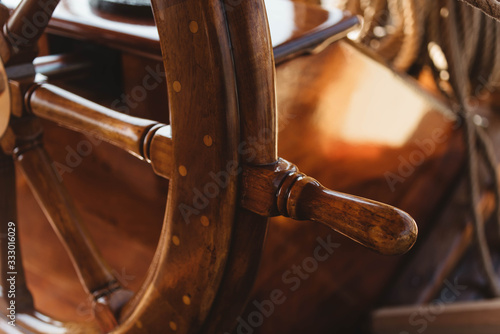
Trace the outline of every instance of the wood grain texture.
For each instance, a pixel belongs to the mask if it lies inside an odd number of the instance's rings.
[[[306,176],[297,176],[296,181],[288,191],[288,198],[281,209],[285,216],[300,220],[310,220],[322,223],[368,248],[385,255],[401,255],[410,250],[417,238],[417,225],[411,216],[405,212],[389,205],[355,196],[337,192],[328,189],[319,184],[316,180]]]
[[[11,96],[9,90],[9,85],[8,80],[3,63],[2,63],[0,59],[0,139],[7,129],[10,117],[11,102]]]
[[[325,188],[318,181],[299,172],[297,168],[288,162],[281,160],[274,168],[248,167],[243,174],[242,206],[254,212],[268,216],[275,216],[280,214],[297,220],[310,220],[324,224],[357,242],[379,253],[386,255],[400,255],[408,251],[416,241],[418,230],[415,221],[406,213],[389,205],[355,196],[333,191]]]
[[[144,158],[144,141],[150,129],[159,124],[154,121],[137,118],[114,111],[82,98],[65,90],[49,84],[43,84],[36,88],[29,94],[28,101],[28,107],[31,112],[39,117],[53,121],[62,126],[78,131],[93,135],[133,154],[140,158]]]
[[[440,145],[421,168],[416,168],[415,174],[393,193],[388,192],[384,171],[398,168],[397,164],[392,164],[400,154],[405,157],[419,147],[412,145],[411,139],[401,147],[382,148],[384,159],[380,160],[372,146],[353,149],[354,141],[348,144],[330,140],[328,145],[319,145],[318,130],[309,131],[309,127],[318,124],[313,121],[324,106],[335,107],[334,102],[326,99],[339,87],[327,85],[342,66],[342,55],[336,47],[326,53],[278,67],[278,72],[282,79],[279,87],[281,110],[280,114],[281,128],[280,153],[292,160],[298,161],[301,168],[332,188],[400,205],[425,222],[429,220],[431,208],[442,192],[437,190],[446,185],[453,172],[445,162],[458,162],[460,138],[454,138],[450,143]],[[163,213],[165,193],[159,193],[159,183],[148,172],[151,167],[104,143],[71,173],[64,175],[65,180],[71,181],[72,195],[80,200],[86,219],[93,222],[93,233],[118,271],[126,262],[136,276],[136,266],[144,270],[150,254],[158,236]],[[342,243],[340,256],[332,258],[304,283],[300,290],[288,296],[287,302],[276,309],[272,317],[267,320],[262,329],[267,331],[280,330],[303,333],[305,328],[312,328],[319,333],[335,326],[344,326],[355,319],[375,298],[394,271],[399,258],[387,259],[373,254],[340,236],[333,234],[334,240]],[[282,273],[310,254],[309,248],[315,245],[317,236],[328,236],[331,232],[322,225],[275,218],[272,223],[263,263],[253,298],[259,300],[267,299],[273,288],[280,288]],[[71,287],[71,275],[64,280],[57,263],[51,266],[52,278],[40,276],[40,266],[31,252],[30,267],[35,268],[33,286],[44,289],[44,308],[56,314],[74,315],[80,301]],[[57,161],[64,162],[66,151],[59,138],[65,138],[65,143],[73,147],[86,138],[49,124],[46,136],[50,138],[51,153]],[[417,139],[427,138],[429,128],[449,126],[439,118],[428,116],[416,121]],[[23,211],[23,221],[39,222],[32,204],[30,208]],[[300,71],[301,65],[311,68],[310,60],[320,67],[309,78]],[[246,249],[256,246],[242,234],[241,239],[248,244],[234,244],[234,249]],[[238,296],[233,293],[241,287],[223,284],[227,287],[223,292],[237,300]],[[61,290],[73,292],[63,294],[54,290],[50,282],[65,282]],[[260,217],[253,215],[245,224],[258,230],[252,222]],[[235,268],[245,264],[244,258],[235,258]],[[291,71],[301,76],[301,81],[287,77]],[[294,92],[292,82],[301,87],[302,95]],[[237,270],[225,271],[229,274],[244,276]],[[98,236],[104,227],[108,237]],[[43,256],[47,258],[58,256],[56,252]],[[320,168],[326,160],[331,168]],[[141,279],[135,279],[134,287],[138,287]],[[250,234],[257,242],[259,233]],[[290,314],[298,321],[290,323]],[[288,96],[293,103],[287,102],[283,95]],[[428,201],[418,201],[423,195]],[[334,148],[339,150],[337,155],[332,153]],[[372,274],[368,277],[364,274],[367,270]],[[378,134],[383,139],[385,130]],[[429,176],[433,182],[424,181]],[[308,81],[311,87],[304,88]],[[29,240],[36,240],[33,234]],[[371,168],[366,168],[367,161]]]
[[[276,110],[275,71],[270,32],[264,2],[260,1],[243,2],[237,7],[227,11],[229,33],[233,44],[233,55],[235,64],[236,80],[239,92],[238,99],[241,121],[241,132],[242,142],[250,146],[246,141],[253,139],[251,155],[240,152],[245,163],[257,165],[271,163],[277,161],[276,131],[277,127]]]
[[[248,165],[275,163],[277,156],[277,124],[275,78],[275,69],[268,20],[263,0],[244,1],[233,7],[226,6],[227,23],[231,42],[238,94],[239,124],[239,132],[238,158],[242,168]],[[231,332],[244,308],[256,278],[268,225],[266,217],[257,215],[237,205],[235,220],[235,228],[232,240],[231,251],[218,295],[202,331],[208,333]],[[238,178],[241,179],[241,168],[237,169]],[[240,185],[239,194],[243,190]]]
[[[10,44],[5,37],[3,30],[1,34],[0,32],[0,56],[2,60],[2,62],[6,62],[10,59],[12,51],[11,48]],[[0,6],[0,24],[3,28],[3,26],[7,21],[10,15],[10,11],[8,7],[3,3],[1,3]]]
[[[43,149],[38,144],[31,149],[19,152],[17,156],[17,160],[25,175],[29,181],[31,187],[54,228],[60,236],[61,241],[65,244],[75,263],[75,267],[81,269],[80,276],[90,294],[108,285],[115,280],[110,271],[102,262],[96,248],[92,245],[84,228],[68,195],[62,186],[60,186],[60,182],[51,165],[51,160]]]
[[[277,67],[277,85],[279,113],[279,155],[298,166],[302,172],[316,179],[326,187],[395,206],[409,213],[415,220],[422,236],[432,230],[437,215],[460,173],[464,155],[461,133],[453,130],[454,123],[444,114],[430,108],[426,113],[408,106],[424,105],[419,102],[408,104],[409,97],[422,96],[417,88],[396,76],[354,48],[342,42],[331,46],[319,54],[298,58]],[[271,218],[260,270],[251,301],[269,300],[272,291],[276,289],[285,292],[286,302],[276,306],[272,315],[259,327],[254,329],[256,333],[356,333],[367,328],[366,315],[384,295],[401,266],[412,256],[413,250],[404,256],[392,257],[381,256],[320,224],[280,217]],[[332,255],[304,280],[291,271],[312,255],[318,244],[317,237],[341,245]],[[422,151],[417,143],[434,142],[424,160],[391,188],[386,177],[388,171],[398,176],[401,163]],[[246,321],[257,308],[250,303],[241,317]],[[413,93],[405,96],[405,103],[400,104],[402,93],[398,89],[408,89]],[[293,291],[294,281],[286,280],[297,278],[301,285]],[[442,135],[436,142],[431,135],[435,132]]]
[[[107,264],[102,258],[83,223],[67,191],[61,182],[60,178],[53,166],[53,162],[43,147],[41,141],[42,131],[39,123],[36,119],[29,117],[12,122],[11,127],[15,136],[14,156],[27,180],[29,185],[48,219],[70,257],[84,289],[95,302],[93,310],[98,321],[105,331],[111,331],[116,325],[116,313],[131,296],[129,292],[123,290]]]
[[[162,51],[167,80],[169,106],[162,109],[162,113],[170,113],[174,170],[169,185],[169,194],[167,202],[167,213],[152,269],[143,287],[122,315],[123,323],[117,332],[161,332],[194,333],[199,331],[207,318],[219,290],[230,250],[231,238],[234,228],[237,189],[237,176],[230,173],[224,187],[216,186],[211,175],[227,170],[228,163],[238,162],[237,151],[239,126],[235,78],[230,43],[222,4],[219,0],[204,1],[188,0],[179,2],[158,0],[152,2],[159,34],[162,41]],[[193,202],[197,193],[213,186],[217,187],[217,195],[210,195],[202,206]],[[189,28],[193,20],[199,29]],[[207,220],[208,224],[201,224],[202,217]],[[212,140],[203,140],[207,135]]]
[[[112,273],[122,282],[124,287],[133,291],[139,290],[151,263],[161,230],[167,194],[168,181],[155,175],[148,164],[105,142],[92,141],[84,135],[58,126],[45,120],[43,124],[45,130],[44,141],[50,155],[55,162],[65,165],[69,147],[76,148],[79,143],[92,143],[92,154],[82,158],[81,164],[62,174],[65,185],[94,241],[102,254],[112,268]],[[20,202],[19,221],[28,228],[21,229],[21,240],[28,242],[22,245],[39,245],[41,239],[52,247],[24,247],[24,257],[29,268],[27,276],[29,287],[35,288],[34,295],[38,311],[55,319],[72,321],[74,326],[78,323],[78,327],[96,326],[92,316],[91,303],[81,287],[71,262],[65,251],[30,191],[23,174],[19,171],[18,186]],[[65,138],[65,145],[60,145],[61,138]]]
[[[171,177],[173,168],[172,135],[171,126],[159,123],[155,121],[144,119],[123,114],[90,101],[56,86],[46,83],[36,87],[27,96],[28,109],[35,115],[44,119],[49,120],[69,129],[88,134],[113,145],[151,163],[153,168],[157,174],[166,178]]]
[[[153,154],[164,152],[160,148],[151,150],[152,145],[170,145],[173,160],[156,170],[172,171],[168,202],[169,208],[159,246],[148,277],[137,298],[129,304],[122,315],[123,325],[116,332],[166,332],[227,331],[236,319],[255,275],[266,228],[266,219],[246,210],[236,208],[239,191],[237,177],[231,176],[228,188],[222,189],[222,195],[201,210],[203,215],[194,214],[188,227],[178,205],[193,203],[193,194],[214,181],[210,173],[218,174],[232,161],[265,165],[276,163],[276,127],[275,104],[272,53],[261,2],[256,2],[258,11],[245,1],[242,5],[249,14],[237,13],[226,15],[217,0],[208,4],[187,0],[183,2],[157,1],[157,16],[164,46],[165,66],[169,74],[167,84],[172,114],[171,141],[166,127],[144,137],[152,138],[149,155],[153,164],[165,158],[153,158]],[[408,207],[425,219],[450,181],[450,175],[439,178],[438,166],[446,161],[457,162],[460,149],[455,137],[432,153],[414,175],[399,184],[395,193],[388,195],[383,171],[396,171],[398,154],[411,154],[416,148],[410,140],[426,138],[428,125],[440,124],[447,132],[450,126],[428,115],[410,118],[409,137],[394,146],[359,144],[358,138],[347,137],[333,141],[331,135],[342,121],[343,105],[336,104],[336,99],[328,99],[335,91],[331,79],[345,74],[347,66],[341,60],[354,58],[349,52],[339,55],[328,51],[326,55],[315,58],[307,65],[313,73],[288,77],[280,90],[283,95],[290,94],[289,100],[283,99],[281,119],[289,126],[282,134],[281,147],[284,155],[295,156],[304,170],[332,188],[353,192]],[[396,260],[381,260],[334,234],[343,244],[341,261],[319,270],[319,282],[313,277],[284,305],[276,309],[272,319],[258,330],[272,332],[328,331],[357,317],[373,300],[394,271]],[[317,237],[330,233],[307,222],[300,223],[275,219],[271,227],[271,237],[266,246],[263,267],[253,298],[268,298],[268,292],[282,283],[282,274],[292,265],[301,260]],[[130,212],[136,221],[122,213],[120,217],[133,226],[154,214],[146,211]],[[247,154],[237,155],[239,144],[256,142],[256,157]],[[106,222],[107,210],[97,199],[87,199],[88,207],[97,205],[100,222]],[[138,169],[132,176],[139,189],[147,188],[142,169]],[[141,202],[146,207],[164,205],[164,197]],[[163,119],[168,118],[167,104],[154,111]],[[415,181],[426,172],[440,182]],[[109,160],[106,154],[113,151],[109,147],[93,161]],[[150,250],[158,231],[142,238],[148,239]],[[314,59],[322,59],[328,66],[316,68]],[[113,171],[120,176],[127,167],[118,165]],[[248,31],[256,27],[260,28],[254,38]],[[311,189],[308,182],[297,196]],[[311,191],[313,197],[322,198],[325,194]],[[344,87],[360,87],[347,80]],[[287,114],[292,108],[295,113],[290,119]],[[122,255],[115,251],[112,256],[119,259]],[[385,138],[382,129],[376,138]],[[272,129],[262,136],[261,129]],[[357,128],[356,135],[367,133]],[[103,174],[111,175],[104,165]],[[88,190],[91,185],[78,184]],[[196,21],[198,29],[193,28],[192,21]],[[426,202],[413,200],[426,197]],[[240,134],[240,118],[244,125]],[[455,174],[452,167],[446,174]],[[318,212],[307,211],[311,217]],[[240,33],[248,38],[239,40]],[[330,218],[320,214],[321,220]],[[116,211],[129,211],[123,207]]]
[[[3,34],[11,49],[11,53],[15,55],[27,52],[33,55],[32,60],[37,53],[32,51],[48,25],[53,12],[58,4],[60,0],[22,0],[11,14],[8,20],[3,27]],[[8,62],[9,58],[2,61]]]

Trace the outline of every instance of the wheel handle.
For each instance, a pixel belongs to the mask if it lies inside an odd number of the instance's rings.
[[[318,181],[299,172],[296,166],[280,158],[274,166],[254,166],[245,168],[243,174],[243,188],[242,205],[246,208],[259,214],[269,216],[283,215],[298,220],[309,220],[321,223],[348,237],[364,246],[384,255],[398,255],[406,252],[414,245],[418,232],[417,225],[410,215],[403,211],[389,205],[367,199],[334,191],[323,187]]]

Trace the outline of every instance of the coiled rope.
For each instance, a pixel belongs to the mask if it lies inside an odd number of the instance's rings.
[[[470,200],[470,208],[481,259],[490,292],[495,297],[500,297],[500,287],[487,242],[484,218],[479,211],[480,186],[479,163],[483,161],[494,184],[495,208],[493,217],[500,229],[500,198],[499,181],[496,167],[497,163],[492,142],[482,127],[474,122],[474,106],[470,104],[471,99],[486,89],[493,90],[500,87],[500,3],[494,0],[375,0],[373,6],[368,5],[361,6],[359,0],[344,1],[344,8],[368,18],[367,25],[360,34],[359,41],[369,46],[387,60],[398,71],[411,71],[412,67],[421,69],[424,65],[431,68],[437,86],[448,100],[453,103],[456,115],[463,125],[468,167],[467,184]],[[430,51],[432,45],[439,47],[446,62],[437,62]],[[375,8],[382,12],[377,13]]]
[[[499,21],[500,17],[500,2],[499,2],[495,0],[460,0],[467,3],[470,5],[479,9],[489,16]]]

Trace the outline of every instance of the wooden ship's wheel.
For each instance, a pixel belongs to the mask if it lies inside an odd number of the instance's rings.
[[[268,217],[282,215],[297,219],[318,221],[382,254],[402,254],[414,244],[417,233],[415,222],[409,215],[388,205],[328,190],[277,155],[274,61],[264,3],[260,0],[244,1],[227,12],[220,0],[152,0],[153,11],[159,33],[167,81],[168,92],[170,125],[130,116],[106,108],[46,82],[44,77],[35,71],[36,43],[42,34],[58,1],[50,0],[25,0],[9,15],[7,8],[1,6],[2,34],[0,41],[0,136],[2,140],[0,214],[1,233],[2,331],[17,333],[90,333],[94,332],[139,333],[219,333],[229,330],[243,308],[257,270]],[[47,119],[72,130],[91,134],[150,163],[155,173],[170,180],[166,215],[157,250],[142,288],[134,293],[122,287],[94,245],[69,195],[52,166],[52,160],[43,148],[41,119]],[[14,162],[21,169],[44,212],[70,256],[85,291],[92,299],[96,323],[67,323],[50,319],[36,311],[25,278],[17,237],[16,196]]]

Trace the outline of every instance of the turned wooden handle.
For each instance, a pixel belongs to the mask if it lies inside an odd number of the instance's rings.
[[[378,202],[330,190],[322,186],[318,181],[299,172],[296,166],[280,158],[276,164],[263,166],[246,166],[243,170],[242,206],[260,215],[269,216],[283,215],[298,220],[309,220],[319,222],[326,225],[357,242],[379,253],[386,255],[398,255],[407,252],[415,243],[418,232],[417,225],[410,215],[392,206]]]
[[[157,122],[131,116],[112,110],[83,98],[56,86],[44,83],[35,88],[28,97],[28,106],[33,114],[44,119],[50,120],[64,127],[80,132],[91,134],[140,158],[144,158],[144,149],[145,141],[149,131],[160,126]]]
[[[286,202],[282,203],[286,207],[279,207],[280,211],[295,219],[302,220],[313,220],[324,224],[359,243],[384,255],[394,255],[406,253],[415,243],[417,235],[417,226],[412,217],[403,211],[392,206],[367,199],[330,190],[324,187],[312,178],[300,175],[289,190]]]
[[[19,49],[31,47],[36,44],[36,43],[43,33],[49,22],[53,12],[60,0],[23,0],[17,7],[10,16],[4,28],[6,36],[14,49]]]

